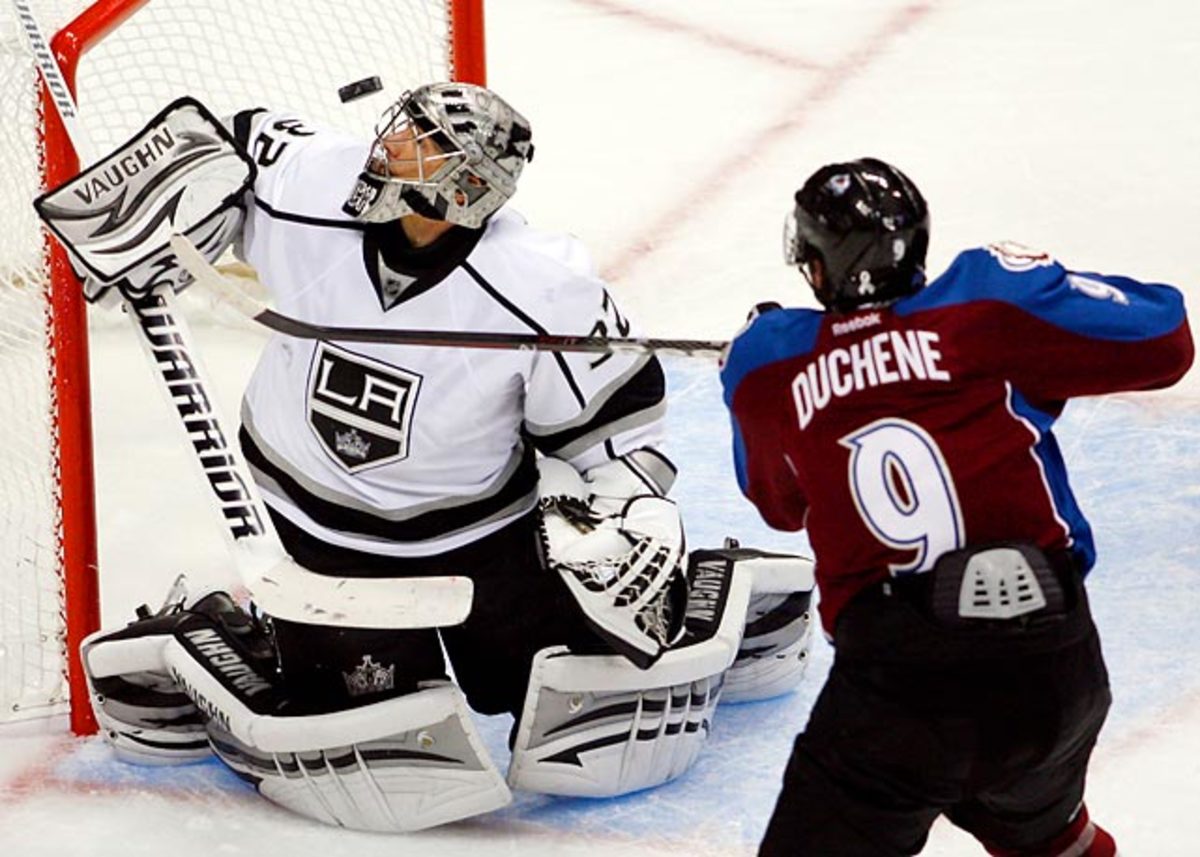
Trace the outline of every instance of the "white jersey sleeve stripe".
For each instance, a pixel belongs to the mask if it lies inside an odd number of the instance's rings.
[[[525,423],[526,428],[534,437],[543,438],[589,425],[597,419],[598,412],[616,398],[626,391],[627,385],[637,380],[637,376],[645,369],[647,363],[654,359],[651,355],[638,355],[638,359],[623,373],[611,381],[595,394],[582,410],[576,416],[555,425],[537,425],[528,420]]]

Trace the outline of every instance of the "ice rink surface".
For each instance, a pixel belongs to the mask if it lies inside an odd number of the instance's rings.
[[[808,302],[803,282],[780,262],[781,223],[797,183],[825,162],[872,154],[898,164],[921,186],[934,212],[930,270],[936,274],[962,248],[1008,238],[1050,251],[1070,267],[1175,283],[1196,312],[1200,157],[1200,7],[1190,0],[956,0],[905,3],[880,0],[492,0],[488,13],[490,83],[532,119],[538,150],[513,204],[537,225],[574,232],[588,243],[624,309],[652,335],[728,338],[756,301]],[[473,855],[751,855],[770,813],[793,736],[803,725],[832,653],[818,640],[804,688],[786,699],[719,708],[709,745],[685,778],[656,790],[608,802],[521,796],[503,812],[419,835],[388,837],[331,830],[273,808],[214,762],[161,771],[121,766],[98,740],[68,740],[57,723],[0,732],[0,855],[212,856],[217,855]],[[1200,383],[1197,370],[1170,392],[1074,402],[1058,431],[1081,505],[1095,527],[1100,560],[1088,583],[1112,675],[1115,703],[1093,763],[1088,805],[1132,857],[1194,857],[1200,849]],[[230,573],[176,429],[127,330],[105,326],[93,338],[104,616],[108,624],[124,622],[136,604],[160,598],[173,575],[186,570],[197,584],[227,582]],[[693,546],[715,545],[727,534],[748,544],[804,551],[804,540],[768,531],[737,493],[729,461],[728,432],[713,363],[670,361],[671,452],[682,470],[677,491]],[[212,326],[196,331],[228,414],[232,415],[262,337],[249,330]],[[971,839],[939,823],[925,855],[981,854]],[[506,718],[480,720],[495,760],[505,766]]]

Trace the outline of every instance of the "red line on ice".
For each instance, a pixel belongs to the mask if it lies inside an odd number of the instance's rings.
[[[734,38],[724,33],[697,26],[689,22],[654,14],[643,9],[633,8],[608,0],[574,0],[577,4],[587,6],[602,13],[615,17],[626,18],[639,25],[675,35],[696,39],[710,46],[725,50],[753,59],[766,61],[788,69],[813,71],[821,69],[820,64],[803,58],[774,51],[766,47]]]
[[[807,124],[818,107],[838,94],[846,84],[863,73],[881,56],[888,45],[920,23],[934,8],[934,2],[915,2],[895,10],[878,29],[870,33],[860,45],[834,64],[819,70],[815,81],[801,98],[785,107],[783,118],[749,136],[755,156],[762,157],[765,149],[781,143]],[[643,228],[639,236],[604,265],[602,275],[610,281],[619,281],[684,228],[688,221],[712,199],[729,188],[739,175],[746,158],[747,147],[735,146],[728,157],[717,163],[707,175],[697,177],[692,184],[693,190],[681,197],[677,203]],[[610,6],[609,0],[576,0],[593,5]]]

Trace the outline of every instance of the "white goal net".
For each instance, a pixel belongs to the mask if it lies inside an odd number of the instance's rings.
[[[87,137],[84,163],[124,142],[171,101],[183,95],[195,96],[219,116],[250,107],[293,110],[320,122],[368,135],[383,107],[403,89],[427,81],[455,78],[482,81],[482,42],[481,27],[481,0],[29,0],[28,5],[47,38],[69,25],[74,36],[61,44],[94,43],[79,59],[75,77],[79,119]],[[46,240],[30,204],[62,156],[46,136],[35,64],[12,4],[0,4],[0,354],[0,660],[0,721],[63,710],[68,701],[65,619],[70,601],[70,530],[88,525],[62,498],[76,478],[90,485],[88,454],[64,443],[64,397],[86,389],[86,360],[71,352],[86,348],[86,329],[72,330],[56,296],[75,284],[50,277]],[[340,85],[372,76],[380,76],[385,92],[344,105],[337,96]]]

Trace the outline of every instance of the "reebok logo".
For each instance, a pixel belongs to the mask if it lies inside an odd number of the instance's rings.
[[[862,316],[858,316],[841,322],[834,322],[832,325],[832,331],[833,335],[838,336],[875,326],[881,325],[882,321],[880,314],[876,311]]]

